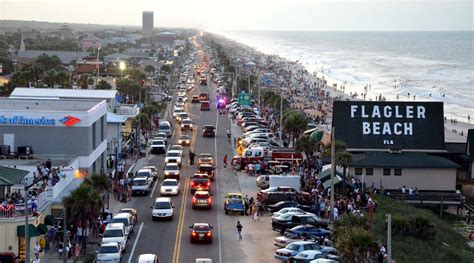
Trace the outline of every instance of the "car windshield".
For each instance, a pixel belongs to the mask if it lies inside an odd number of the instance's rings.
[[[178,185],[177,181],[165,181],[161,184],[164,186],[176,186]]]
[[[189,120],[183,120],[182,123],[185,124],[190,124],[193,122]]]
[[[104,246],[100,247],[100,248],[98,252],[102,254],[111,253],[118,253],[119,251],[117,246]]]
[[[150,175],[149,172],[138,172],[136,176],[139,177],[148,177]]]
[[[209,227],[206,225],[195,225],[193,229],[193,230],[198,231],[209,231]]]
[[[128,224],[128,219],[126,218],[111,218],[113,219],[109,222],[112,223],[123,223],[127,228]]]
[[[208,178],[193,178],[192,180],[197,183],[202,184],[206,183],[208,182]]]
[[[169,126],[167,125],[160,125],[159,128],[160,129],[164,130],[169,129]],[[160,137],[159,134],[158,137]]]
[[[229,200],[229,203],[234,204],[242,203],[242,200],[241,199],[237,199],[233,198]]]
[[[123,235],[123,234],[122,230],[118,229],[107,229],[104,233],[103,237],[106,238],[122,237]]]
[[[147,183],[145,179],[138,179],[133,180],[133,185],[137,185],[139,186],[146,185]]]
[[[156,202],[154,205],[154,209],[169,209],[171,208],[171,204],[168,202]]]
[[[179,167],[174,165],[168,165],[170,166],[166,166],[165,170],[179,170]]]
[[[153,140],[152,145],[162,145],[165,143],[162,141],[154,141]]]
[[[169,152],[167,155],[167,157],[179,157],[179,153],[177,152]]]
[[[188,140],[189,138],[189,136],[185,135],[184,136],[180,136],[180,138],[178,139],[183,140]]]
[[[299,245],[295,244],[289,244],[286,248],[289,250],[297,251],[299,249]]]
[[[213,167],[209,166],[201,166],[197,169],[201,172],[208,172],[213,170]]]

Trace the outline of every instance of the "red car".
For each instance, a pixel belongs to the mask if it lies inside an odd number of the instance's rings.
[[[213,228],[210,224],[206,223],[195,223],[192,225],[188,227],[191,229],[190,238],[190,242],[192,243],[201,242],[212,243],[213,234],[212,232]]]
[[[210,102],[208,101],[202,101],[201,104],[200,110],[203,111],[210,111]]]
[[[207,191],[196,191],[193,196],[192,201],[192,209],[203,208],[211,210],[212,208],[212,201],[211,194]]]
[[[199,173],[200,174],[194,174],[190,181],[191,191],[193,194],[197,191],[206,191],[210,192],[211,190],[211,180],[210,180],[208,175]]]

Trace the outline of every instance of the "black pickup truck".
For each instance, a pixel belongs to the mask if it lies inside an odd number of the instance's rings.
[[[272,229],[281,233],[284,233],[286,229],[289,229],[294,227],[300,225],[308,224],[327,229],[328,225],[328,221],[324,219],[322,219],[313,215],[305,215],[298,214],[294,215],[291,215],[285,219],[283,220],[279,220],[275,218],[272,218]]]

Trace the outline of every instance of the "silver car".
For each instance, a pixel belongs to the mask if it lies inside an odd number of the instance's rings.
[[[101,245],[101,246],[96,252],[96,262],[99,263],[117,263],[121,262],[122,254],[122,252],[120,246],[117,242],[109,242],[111,243],[106,243]]]

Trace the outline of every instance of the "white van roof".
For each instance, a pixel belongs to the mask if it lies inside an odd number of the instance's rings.
[[[155,199],[155,203],[158,202],[171,202],[171,198],[167,197],[160,197]]]

